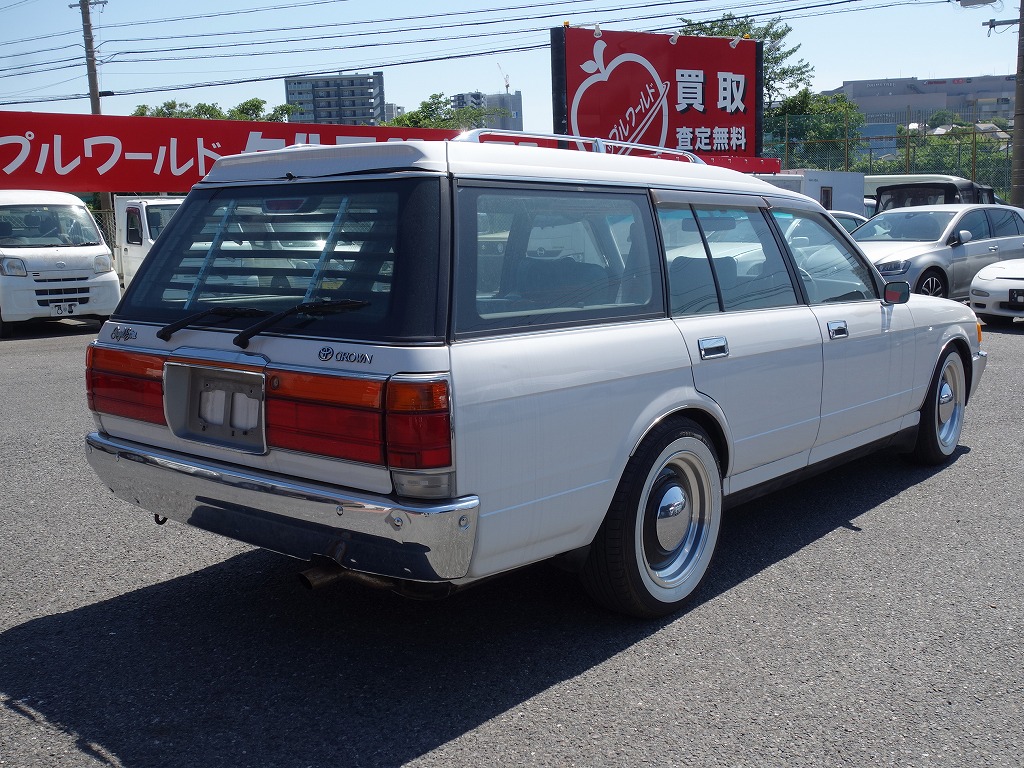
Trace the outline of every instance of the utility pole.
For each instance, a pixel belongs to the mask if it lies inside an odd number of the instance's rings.
[[[91,110],[91,114],[96,115],[102,114],[101,110],[99,86],[90,10],[90,5],[105,5],[108,0],[80,0],[77,4],[81,12]],[[109,242],[113,242],[113,195],[109,192],[99,192],[99,219],[102,226],[107,235]],[[73,9],[76,5],[69,5]]]
[[[1015,84],[1014,124],[1012,138],[1011,181],[1010,204],[1019,207],[1024,205],[1024,39],[1020,31],[1024,23],[1024,2],[1021,3],[1019,19],[999,20],[991,19],[982,25],[989,28],[989,35],[995,27],[1018,24],[1017,66]],[[978,3],[967,0],[960,0],[961,5],[966,6]]]
[[[97,115],[101,114],[100,95],[90,11],[90,5],[105,5],[108,0],[79,0],[78,5],[82,18],[84,42],[89,90],[91,110],[91,114]],[[70,9],[76,6],[70,4]]]

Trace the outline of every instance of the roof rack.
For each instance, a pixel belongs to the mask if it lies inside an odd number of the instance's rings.
[[[692,152],[650,145],[597,138],[568,135],[539,133],[494,129],[473,129],[459,134],[453,141],[482,143],[481,136],[504,136],[520,140],[539,139],[554,142],[558,145],[568,142],[589,146],[592,153],[608,153],[610,148],[619,148],[627,150],[638,150],[656,155],[671,155],[698,164],[707,164],[704,160]]]

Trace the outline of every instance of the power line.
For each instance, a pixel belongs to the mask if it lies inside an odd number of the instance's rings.
[[[489,45],[483,50],[441,52],[435,55],[419,56],[412,54],[412,58],[400,58],[390,62],[381,62],[378,58],[367,65],[353,65],[349,61],[343,69],[333,65],[311,73],[284,72],[264,75],[170,86],[157,86],[119,91],[117,95],[134,95],[278,80],[287,77],[315,76],[344,71],[358,71],[366,66],[381,67],[396,67],[414,64],[470,58],[477,56],[521,52],[548,47],[546,42],[535,44],[516,42],[499,49]],[[898,6],[944,4],[943,0],[931,0],[924,2],[905,0],[855,8],[842,8],[865,0],[830,0],[814,4],[749,14],[749,9],[787,5],[794,0],[770,0],[746,7],[741,17],[758,18],[769,16],[780,18],[795,18],[889,8]],[[499,36],[504,40],[517,36],[530,36],[549,28],[545,27],[521,30],[455,34],[451,36],[416,40],[380,41],[346,48],[373,48],[386,46],[391,49],[404,45],[418,45],[476,38],[491,38]],[[230,58],[241,54],[213,54],[153,59],[137,58],[141,52],[122,51],[108,54],[107,66],[148,61],[179,61],[193,59]],[[0,75],[1,78],[51,71],[81,66],[81,58],[60,60],[75,63],[32,70],[30,65],[0,68],[0,72],[16,69],[14,74]],[[255,42],[256,45],[276,45],[364,36],[366,32],[356,32],[347,34],[314,36],[309,38],[289,38],[285,40]],[[81,99],[81,93],[38,98],[29,100],[0,101],[0,106],[12,106],[27,103],[44,103]],[[455,28],[489,25],[551,17],[557,14],[537,14],[514,19],[501,19],[463,22]],[[658,13],[607,20],[601,20],[601,24],[632,23],[673,17],[680,18],[674,13]],[[491,8],[448,14],[424,14],[393,21],[424,20],[454,16],[467,16],[504,10]],[[564,0],[563,3],[532,3],[509,7],[506,10],[546,7],[557,4],[576,4],[587,0]],[[286,50],[244,53],[247,57],[293,55],[306,51]],[[627,7],[618,4],[614,10],[648,9],[663,5],[674,5],[678,10],[679,2],[665,3],[659,2]],[[242,42],[208,46],[190,46],[190,50],[209,48],[213,50],[241,46]],[[376,34],[397,34],[442,26],[453,27],[449,24],[381,32]],[[728,12],[728,7],[699,10],[698,15],[710,15]],[[672,31],[681,28],[681,23],[670,26],[639,31]],[[315,0],[314,2],[294,4],[285,7],[322,4],[327,0]],[[347,22],[344,24],[327,26],[351,26],[375,22]],[[136,57],[120,61],[108,57],[119,55]],[[612,10],[608,8],[600,8],[589,12],[602,13]],[[808,9],[817,13],[799,13]],[[168,49],[157,49],[151,52],[158,53]],[[689,3],[699,0],[683,0]],[[240,12],[224,12],[233,15]]]

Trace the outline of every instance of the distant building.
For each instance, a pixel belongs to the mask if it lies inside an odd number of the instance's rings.
[[[970,123],[989,122],[995,117],[1013,121],[1015,105],[1015,74],[1003,76],[983,76],[920,80],[916,77],[850,81],[845,81],[840,88],[823,92],[827,95],[842,94],[857,105],[868,123],[889,123],[906,124],[941,110],[948,110],[955,113],[963,120]]]
[[[405,114],[405,108],[392,103],[385,103],[384,115],[384,119],[386,122],[390,122]]]
[[[485,94],[479,91],[456,94],[449,98],[454,109],[458,109],[467,107],[505,110],[506,115],[491,116],[485,119],[484,127],[500,130],[508,130],[523,131],[522,94],[520,90],[512,93]]]
[[[340,73],[336,76],[320,76],[285,78],[286,104],[298,106],[301,111],[289,117],[289,122],[352,125],[377,125],[386,120],[386,109],[383,72],[377,71],[370,74],[348,74]]]

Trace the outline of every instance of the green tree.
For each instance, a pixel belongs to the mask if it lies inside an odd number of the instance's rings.
[[[768,108],[785,93],[811,85],[814,68],[803,59],[792,60],[800,48],[799,44],[787,46],[786,39],[793,29],[780,18],[770,19],[766,24],[757,25],[751,17],[739,17],[727,12],[721,19],[710,21],[696,21],[686,18],[680,18],[687,35],[731,37],[747,37],[763,42],[764,103]]]
[[[460,130],[485,127],[487,118],[495,116],[507,116],[509,111],[499,108],[480,108],[472,107],[454,108],[448,98],[442,93],[434,93],[417,108],[381,125],[396,127],[433,128]]]
[[[963,122],[956,113],[947,109],[942,109],[932,113],[927,122],[930,129],[934,129],[944,125],[950,125],[963,124]]]
[[[812,93],[807,87],[784,99],[766,113],[764,128],[778,139],[786,140],[788,146],[785,153],[787,167],[809,167],[844,171],[850,159],[850,152],[860,147],[860,132],[865,120],[857,105],[843,94],[828,95]]]
[[[251,98],[226,111],[216,104],[199,103],[194,106],[187,103],[170,100],[157,107],[138,105],[131,115],[138,116],[256,121],[284,122],[291,115],[301,110],[297,106],[284,104],[276,106],[269,112],[265,111],[266,101],[258,98]]]

